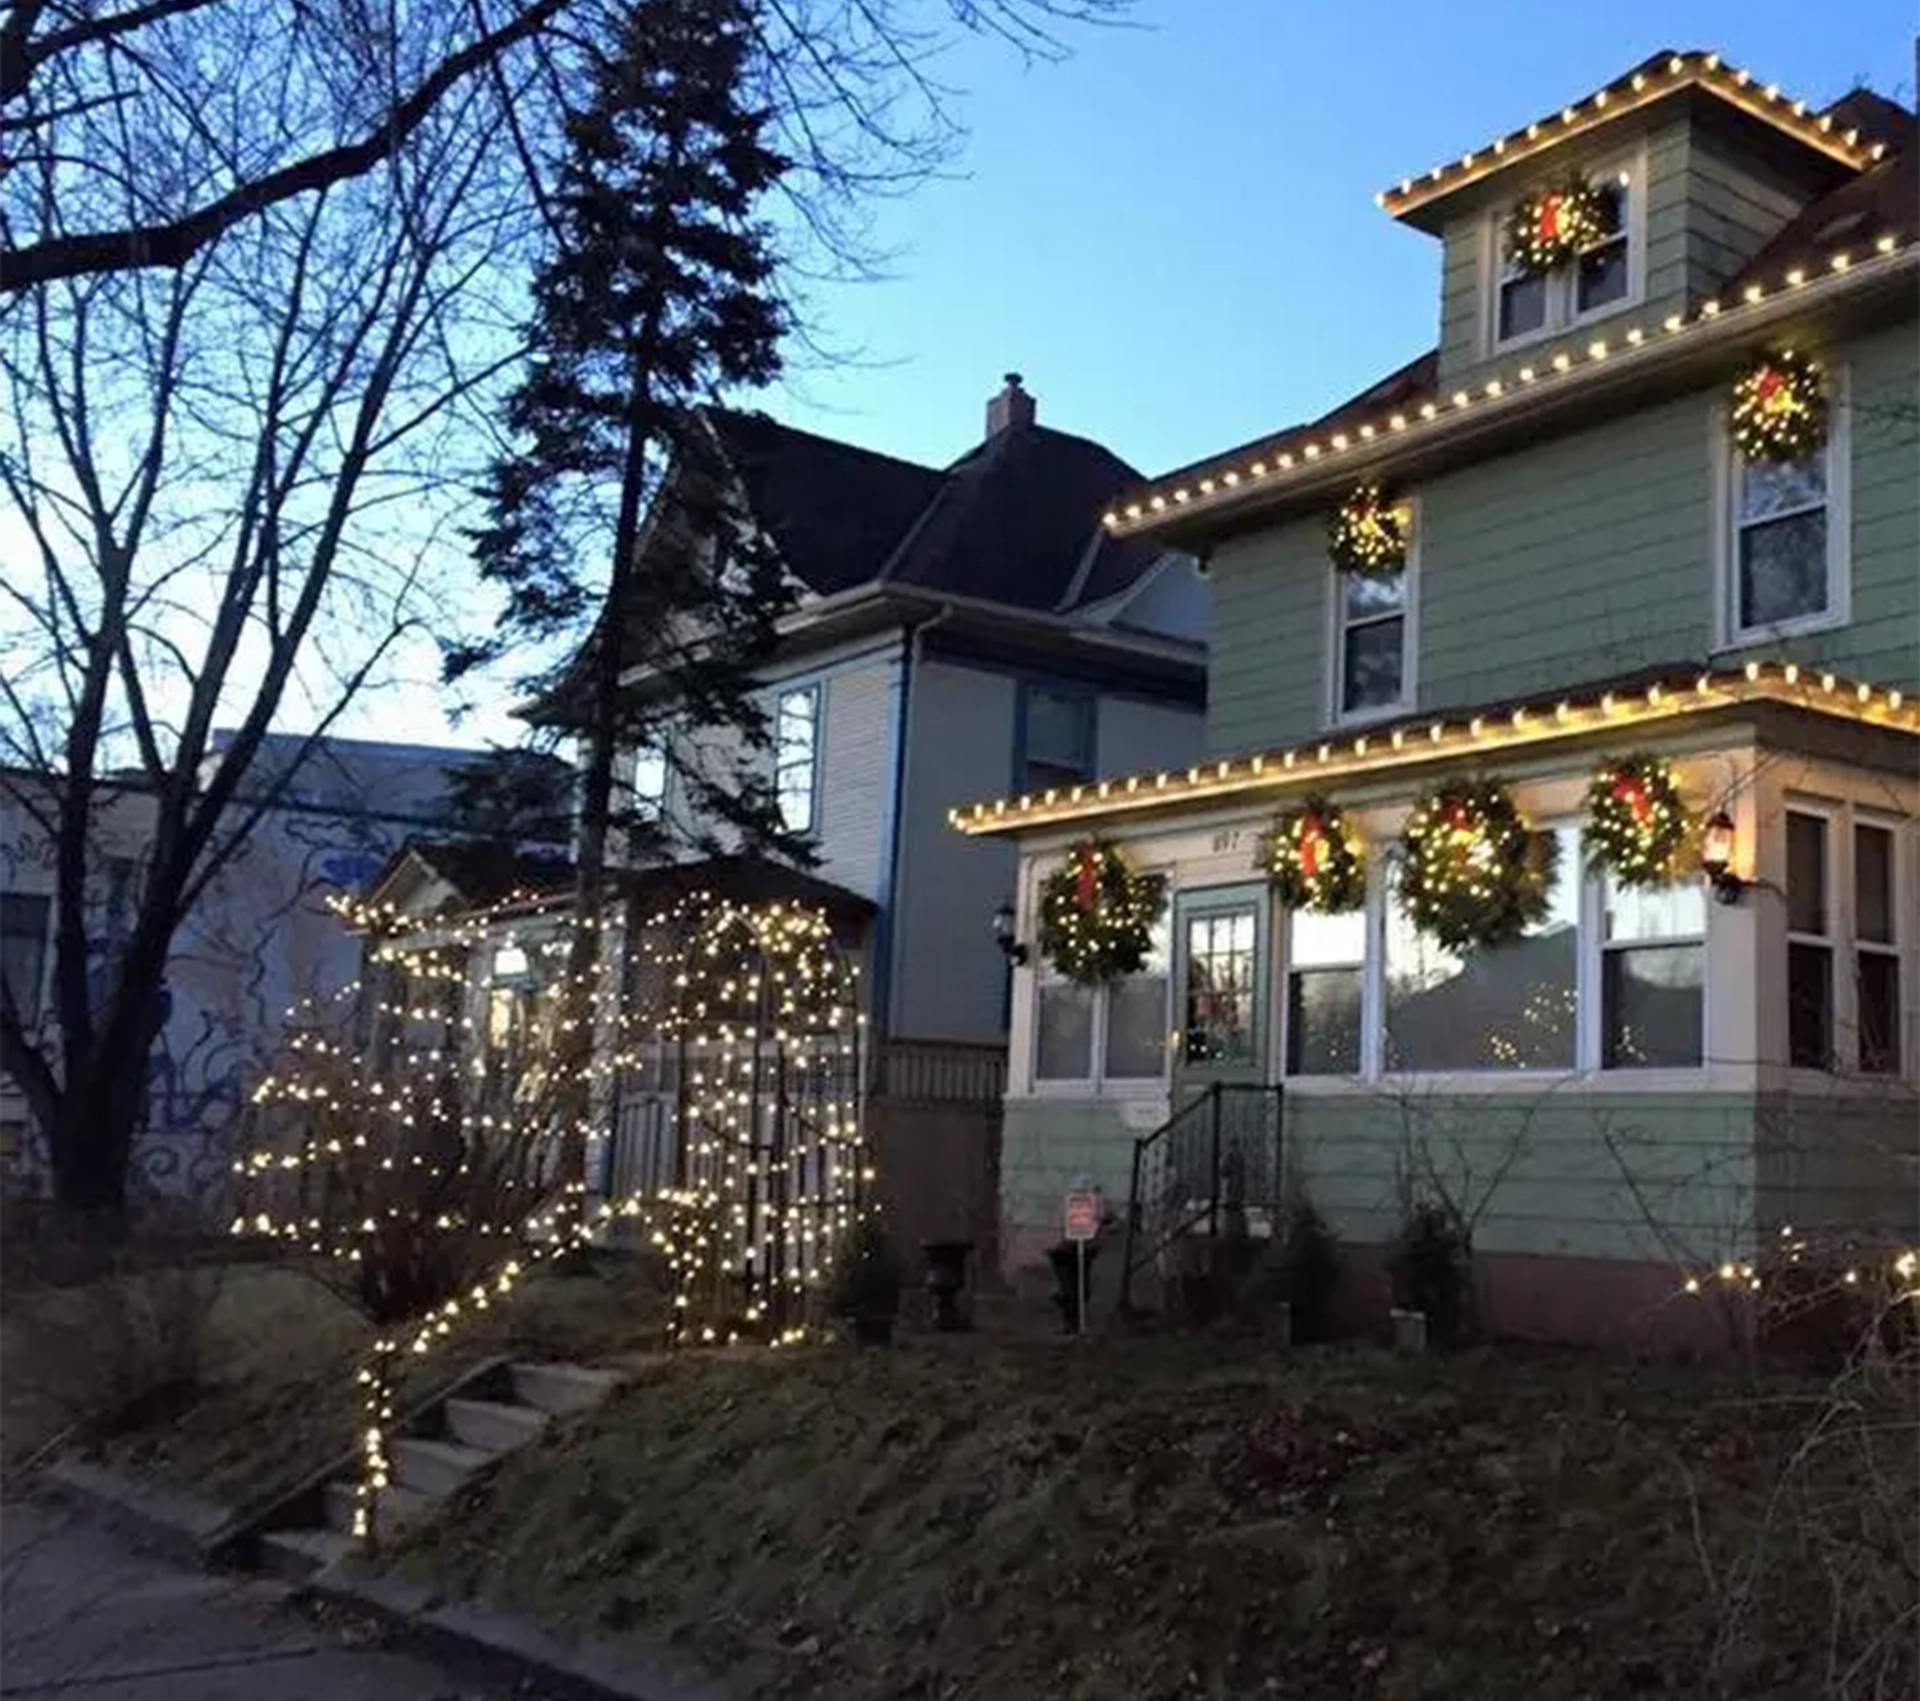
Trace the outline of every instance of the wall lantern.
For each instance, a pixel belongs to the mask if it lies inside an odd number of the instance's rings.
[[[512,981],[526,976],[529,970],[529,963],[525,950],[516,944],[509,944],[496,949],[492,961],[492,979],[496,981]]]
[[[1010,900],[1002,903],[995,913],[993,920],[993,931],[995,940],[1010,965],[1014,967],[1025,966],[1029,957],[1028,947],[1016,938],[1017,916],[1014,906]]]
[[[1735,823],[1726,811],[1718,810],[1708,818],[1704,825],[1701,855],[1702,867],[1717,901],[1729,905],[1738,903],[1748,883],[1731,868],[1736,839]]]

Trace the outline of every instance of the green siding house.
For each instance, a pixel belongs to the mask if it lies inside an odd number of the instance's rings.
[[[1105,1267],[1164,1259],[1167,1225],[1219,1224],[1219,1193],[1263,1223],[1286,1198],[1308,1197],[1334,1227],[1362,1291],[1412,1202],[1432,1199],[1470,1223],[1483,1305],[1497,1330],[1585,1336],[1688,1328],[1708,1307],[1688,1292],[1750,1281],[1781,1244],[1888,1259],[1920,1235],[1920,246],[1920,154],[1913,113],[1864,91],[1818,111],[1710,53],[1659,53],[1602,89],[1379,196],[1388,215],[1438,242],[1439,346],[1314,422],[1221,453],[1122,495],[1104,519],[1111,534],[1193,554],[1212,578],[1207,757],[1201,765],[985,801],[953,812],[958,831],[1017,843],[1021,860],[1001,1188],[1008,1263],[1031,1264],[1059,1237],[1062,1192],[1091,1179],[1135,1232]],[[1534,832],[1558,843],[1558,874],[1516,938],[1447,948],[1401,902],[1402,834],[1418,801],[1467,781],[1497,783]],[[1088,987],[1063,977],[1041,946],[1041,890],[1092,839],[1167,881],[1166,914],[1142,972]],[[1677,785],[1686,838],[1650,888],[1595,865],[1584,838],[1596,778],[1626,755],[1654,758]],[[1287,908],[1260,858],[1264,834],[1307,800],[1340,811],[1364,864],[1365,902],[1336,915]],[[1231,1092],[1255,1095],[1273,1160],[1231,1179],[1175,1152]],[[1341,571],[1330,554],[1329,519],[1370,487],[1403,543],[1392,571]],[[1735,407],[1809,401],[1811,430],[1762,449]],[[1530,261],[1514,232],[1554,235],[1577,207],[1556,261]]]

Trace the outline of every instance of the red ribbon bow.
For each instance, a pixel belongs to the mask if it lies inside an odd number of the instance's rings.
[[[1552,192],[1543,197],[1539,205],[1538,218],[1538,233],[1542,239],[1550,241],[1557,240],[1559,236],[1560,213],[1563,197],[1559,192]]]
[[[1317,875],[1324,846],[1322,826],[1318,817],[1309,815],[1302,822],[1298,842],[1298,860],[1302,875],[1310,880]]]
[[[1611,793],[1615,799],[1628,805],[1636,823],[1643,824],[1648,820],[1650,813],[1650,802],[1643,784],[1632,774],[1621,774],[1616,777]]]
[[[1098,853],[1090,849],[1083,849],[1079,854],[1076,872],[1075,902],[1083,912],[1090,912],[1098,901],[1099,865]]]

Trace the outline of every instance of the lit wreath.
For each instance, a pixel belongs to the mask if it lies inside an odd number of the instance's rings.
[[[1673,880],[1675,861],[1689,834],[1689,817],[1670,767],[1659,757],[1635,753],[1618,758],[1599,769],[1589,785],[1583,843],[1589,863],[1608,871],[1621,884],[1632,887],[1659,886]]]
[[[1365,846],[1340,809],[1320,799],[1308,799],[1300,807],[1280,812],[1270,830],[1262,834],[1256,860],[1284,907],[1326,914],[1347,913],[1364,907],[1366,895]]]
[[[1040,941],[1042,953],[1061,974],[1078,983],[1092,985],[1140,971],[1151,952],[1153,930],[1165,905],[1166,878],[1139,871],[1115,845],[1090,837],[1071,845],[1062,866],[1047,876],[1040,891]]]
[[[1408,551],[1407,529],[1401,514],[1384,498],[1378,485],[1364,484],[1355,489],[1329,521],[1329,555],[1337,570],[1382,576],[1404,568]]]
[[[1731,400],[1731,430],[1735,446],[1743,458],[1753,461],[1790,463],[1804,459],[1825,445],[1828,427],[1828,401],[1820,366],[1793,350],[1772,351],[1742,372],[1735,380]]]
[[[1534,832],[1504,786],[1494,781],[1468,781],[1428,793],[1415,806],[1402,835],[1398,901],[1413,925],[1449,950],[1496,947],[1510,942],[1547,915],[1558,874],[1559,843],[1554,835]]]
[[[1571,263],[1581,253],[1614,233],[1617,216],[1615,198],[1577,173],[1562,183],[1545,189],[1518,202],[1509,213],[1504,234],[1507,256],[1527,274],[1542,275]]]

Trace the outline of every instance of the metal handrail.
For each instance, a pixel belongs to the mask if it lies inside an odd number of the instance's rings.
[[[1122,1313],[1132,1310],[1132,1279],[1137,1270],[1204,1223],[1209,1237],[1220,1233],[1221,1207],[1278,1206],[1280,1187],[1281,1093],[1278,1086],[1213,1083],[1153,1131],[1135,1141],[1119,1295]],[[1237,1099],[1256,1095],[1271,1108],[1271,1150],[1257,1152],[1258,1167],[1250,1177],[1245,1139],[1235,1138],[1230,1153],[1223,1151],[1224,1112],[1229,1092]],[[1189,1201],[1149,1233],[1146,1218],[1150,1169],[1156,1163],[1170,1173],[1161,1190],[1170,1198],[1185,1190]],[[1196,1128],[1199,1118],[1205,1118],[1204,1173],[1182,1178],[1180,1145]],[[1268,1113],[1263,1107],[1258,1137],[1266,1139]]]

